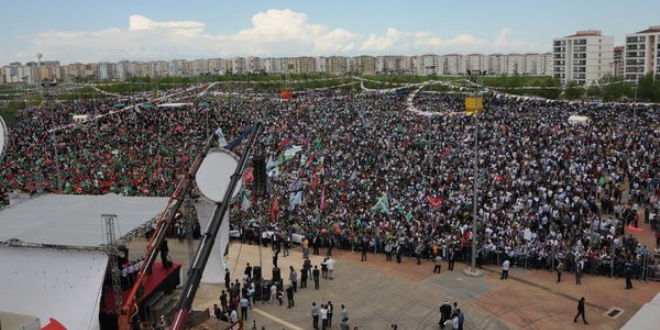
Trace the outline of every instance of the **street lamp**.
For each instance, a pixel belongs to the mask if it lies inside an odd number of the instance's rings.
[[[476,92],[471,95],[466,97],[465,102],[465,106],[466,114],[474,116],[474,148],[473,171],[473,213],[472,236],[471,273],[476,274],[477,228],[478,198],[478,181],[479,159],[479,146],[478,142],[479,128],[478,114],[483,113],[483,96],[478,92]],[[482,75],[479,71],[477,75]]]

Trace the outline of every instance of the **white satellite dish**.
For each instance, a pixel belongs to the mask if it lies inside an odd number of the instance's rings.
[[[3,158],[6,147],[7,149],[8,141],[8,134],[9,132],[2,117],[0,117],[0,160]]]

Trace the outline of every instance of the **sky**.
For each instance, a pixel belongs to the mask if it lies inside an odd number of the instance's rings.
[[[203,58],[316,56],[399,55],[445,54],[550,52],[553,38],[568,36],[580,30],[597,29],[606,35],[615,37],[615,45],[623,45],[626,35],[660,24],[660,1],[646,0],[564,0],[544,1],[500,0],[398,0],[342,0],[328,1],[306,0],[254,0],[240,1],[210,0],[116,0],[103,2],[96,0],[32,0],[4,2],[0,29],[0,67],[14,61],[24,63],[36,60],[36,54],[43,54],[42,61],[58,60],[61,64],[129,61],[141,61]]]

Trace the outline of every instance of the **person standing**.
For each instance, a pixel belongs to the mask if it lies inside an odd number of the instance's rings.
[[[333,279],[334,263],[336,262],[330,257],[329,256],[325,262],[327,269],[328,273],[327,274],[327,278],[329,279]]]
[[[453,273],[455,259],[456,255],[455,251],[452,245],[449,247],[448,262],[448,270],[452,271]]]
[[[278,268],[278,257],[279,249],[275,249],[273,252],[273,266],[274,268]]]
[[[581,285],[582,270],[583,266],[582,267],[583,262],[584,261],[580,260],[576,263],[575,275],[576,285]]]
[[[557,275],[557,283],[559,283],[561,282],[561,278],[563,271],[564,266],[562,261],[560,260],[558,260],[558,263],[556,267]]]
[[[367,261],[367,255],[369,246],[369,242],[367,238],[363,238],[362,240],[361,253],[361,260],[362,262]]]
[[[341,323],[340,326],[340,330],[351,330],[348,318],[343,318]]]
[[[501,280],[505,280],[508,279],[508,274],[510,266],[510,261],[507,259],[502,263],[502,267]]]
[[[228,297],[225,291],[226,290],[222,290],[219,298],[221,305],[222,311],[223,313],[227,313],[228,309]]]
[[[386,261],[392,261],[392,258],[393,246],[392,242],[388,241],[385,246],[384,249],[386,256]]]
[[[625,276],[626,286],[626,290],[631,289],[633,288],[632,281],[631,282],[633,272],[632,269],[633,268],[631,263],[627,262],[625,265]]]
[[[250,304],[249,301],[246,296],[243,296],[240,301],[241,315],[241,319],[245,321],[247,321],[248,317],[248,308]]]
[[[308,278],[311,277],[312,268],[310,259],[306,257],[303,262],[303,267],[306,271],[308,274]]]
[[[342,304],[341,307],[341,316],[342,320],[344,319],[348,320],[349,319],[349,315],[348,310],[345,306],[345,305]]]
[[[318,325],[319,317],[319,312],[320,314],[319,307],[315,304],[317,303],[313,302],[310,311],[312,317],[312,321],[313,329],[317,330],[319,329]]]
[[[452,311],[452,307],[449,301],[445,300],[443,304],[440,307],[440,312],[441,316],[439,324],[440,324],[440,328],[443,329],[445,328],[445,322],[449,320],[451,316]]]
[[[330,238],[329,236],[326,243],[327,247],[327,251],[326,255],[330,257],[331,255],[332,257],[332,250],[334,246],[334,239],[331,235]]]
[[[248,262],[244,270],[244,275],[251,279],[252,277],[253,268],[252,267]]]
[[[236,309],[232,309],[232,310],[229,317],[230,323],[234,324],[238,322],[238,315]]]
[[[403,246],[402,248],[401,244],[397,244],[396,249],[396,253],[395,251],[396,257],[396,263],[399,264],[401,263],[401,256],[403,253]]]
[[[307,283],[308,275],[309,271],[305,268],[303,267],[300,272],[300,288],[305,288],[307,287]]]
[[[453,330],[457,330],[459,329],[459,325],[460,319],[459,321],[458,313],[454,312],[451,315],[450,319],[444,322],[443,325],[447,326],[445,325],[451,324]]]
[[[435,265],[433,271],[433,273],[437,273],[440,274],[441,270],[442,258],[440,255],[436,255],[434,259],[434,263]]]
[[[321,330],[326,330],[328,327],[327,310],[327,306],[322,304],[321,304],[319,312],[319,314],[321,321]]]
[[[302,250],[303,254],[303,259],[307,259],[309,254],[309,240],[306,238],[305,237],[302,241],[302,246],[303,246]]]
[[[332,301],[328,301],[327,306],[327,311],[328,327],[331,327],[332,325],[332,319],[334,308],[334,307],[331,302]]]
[[[293,285],[289,285],[286,290],[286,293],[288,304],[287,308],[291,308],[294,307],[295,303],[294,302],[294,290]]]
[[[321,263],[321,277],[325,279],[327,279],[328,275],[328,270],[326,262],[328,259],[328,257],[325,257]]]
[[[215,318],[219,320],[221,320],[220,319],[222,315],[222,311],[218,305],[216,304],[213,305],[214,314]]]
[[[313,270],[312,273],[313,278],[316,291],[317,289],[318,291],[320,284],[319,282],[320,272],[317,265],[315,265]]]
[[[577,309],[577,313],[574,318],[574,323],[577,323],[578,318],[581,314],[583,322],[588,325],[589,324],[586,320],[585,315],[585,299],[583,296],[578,302]]]
[[[273,282],[270,288],[270,302],[274,305],[277,298],[277,286],[275,282]]]
[[[293,266],[290,266],[290,272],[289,279],[294,292],[297,292],[298,275]]]

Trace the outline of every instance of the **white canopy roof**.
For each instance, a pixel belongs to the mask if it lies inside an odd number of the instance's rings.
[[[160,214],[167,204],[168,198],[144,197],[126,197],[114,194],[108,194],[100,196],[47,194],[12,206],[0,212],[0,242],[6,242],[13,239],[18,239],[24,243],[56,245],[80,247],[96,247],[106,244],[105,227],[101,217],[102,214],[116,214],[115,227],[115,237],[119,238],[134,229],[144,224]]]
[[[643,305],[641,309],[620,329],[624,330],[651,330],[658,329],[658,324],[660,324],[660,292],[651,301]]]

